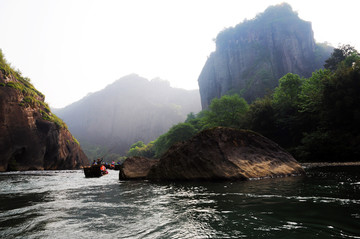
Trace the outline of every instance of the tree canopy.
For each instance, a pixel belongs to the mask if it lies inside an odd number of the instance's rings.
[[[213,127],[217,126],[232,127],[240,127],[243,123],[245,115],[249,108],[249,106],[247,102],[237,94],[233,95],[225,95],[218,99],[213,99],[209,107],[209,111],[205,111],[205,114],[203,120],[205,127]]]
[[[170,130],[166,133],[160,136],[155,142],[155,157],[159,157],[169,149],[175,143],[187,140],[197,133],[197,131],[193,125],[189,123],[180,123],[170,128]]]
[[[344,45],[337,47],[339,48],[335,48],[329,59],[326,60],[325,63],[324,67],[329,70],[334,71],[338,68],[338,64],[344,61],[347,57],[354,56],[359,56],[359,54],[355,48],[354,47],[347,44],[348,45]]]

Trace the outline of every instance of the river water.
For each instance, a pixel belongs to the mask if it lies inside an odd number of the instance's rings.
[[[307,238],[360,238],[360,167],[356,166],[307,169],[307,176],[234,182],[190,183],[153,183],[145,181],[118,181],[118,171],[110,171],[110,174],[100,178],[85,178],[83,171],[41,171],[0,173],[0,238]]]

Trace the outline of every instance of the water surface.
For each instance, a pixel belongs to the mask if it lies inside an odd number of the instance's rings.
[[[110,174],[100,178],[85,178],[82,171],[40,171],[0,173],[0,238],[210,238],[360,238],[360,166],[307,169],[307,177],[293,177],[250,181],[207,183],[153,183],[145,181],[118,181],[118,171],[110,171]]]

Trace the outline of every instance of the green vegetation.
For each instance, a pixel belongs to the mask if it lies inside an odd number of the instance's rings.
[[[359,108],[360,100],[359,96],[360,90],[360,54],[353,48],[346,45],[336,49],[325,65],[327,69],[314,72],[310,78],[302,79],[297,75],[289,74],[279,80],[279,85],[272,96],[260,99],[251,105],[247,118],[247,127],[272,139],[290,151],[298,160],[307,161],[339,161],[358,160],[360,155],[360,128],[358,123],[360,119],[360,112]],[[350,52],[342,49],[351,49],[351,54]]]
[[[162,135],[154,142],[155,152],[155,157],[159,157],[169,149],[173,144],[190,139],[193,135],[195,135],[197,131],[194,126],[189,123],[180,123],[170,128],[170,130],[166,133]]]
[[[0,83],[0,87],[10,87],[19,91],[24,95],[22,102],[18,105],[25,107],[39,108],[39,112],[40,112],[43,119],[53,122],[60,128],[67,128],[66,124],[59,118],[55,115],[51,113],[50,107],[44,101],[45,96],[40,92],[30,83],[30,79],[22,76],[21,72],[18,70],[14,70],[12,66],[7,62],[0,48],[0,69],[2,77],[7,79],[5,84],[5,81]]]
[[[80,146],[80,144],[78,140],[73,136],[72,137],[73,141]]]
[[[7,62],[3,54],[1,48],[0,50],[0,70],[2,74],[5,78],[9,78],[11,80],[7,83],[2,83],[1,86],[5,86],[14,88],[21,91],[25,94],[33,97],[37,97],[44,98],[44,95],[40,92],[34,88],[34,86],[30,83],[30,79],[26,77],[23,77],[20,71],[18,70],[14,70],[11,65],[11,64]]]
[[[91,144],[87,142],[82,142],[82,148],[84,152],[87,156],[91,163],[94,159],[95,160],[98,158],[103,158],[103,162],[111,163],[113,161],[118,162],[122,162],[127,158],[116,153],[109,153],[111,152],[113,148],[108,148],[108,147]]]
[[[68,128],[66,124],[59,118],[54,114],[50,113],[52,112],[47,112],[40,109],[39,112],[41,113],[42,119],[55,123],[58,128],[66,128],[66,129]]]
[[[135,156],[140,156],[150,158],[154,157],[155,153],[154,148],[154,143],[153,141],[146,145],[141,141],[139,141],[131,145],[131,146],[129,151],[126,156],[128,157]]]
[[[158,158],[170,148],[173,144],[190,139],[193,136],[200,131],[209,128],[217,126],[223,126],[240,128],[244,125],[246,112],[248,111],[249,107],[245,100],[235,93],[234,95],[228,95],[224,96],[220,99],[214,99],[210,105],[209,110],[203,111],[197,114],[191,113],[188,116],[185,122],[175,125],[166,133],[160,136],[155,140],[146,145],[141,141],[136,143],[131,146],[127,156],[136,156],[153,157]]]
[[[338,48],[334,49],[334,50],[329,59],[326,60],[325,63],[324,67],[334,72],[338,69],[339,64],[343,62],[349,66],[350,66],[349,63],[355,62],[357,57],[359,56],[359,54],[354,47],[353,47],[349,45],[343,45]]]
[[[209,110],[204,112],[203,121],[202,119],[203,124],[203,128],[208,128],[217,126],[232,127],[241,127],[243,123],[245,115],[249,108],[248,104],[244,99],[239,97],[239,95],[236,94],[232,95],[225,95],[219,99],[213,99],[209,107]]]
[[[7,76],[11,76],[10,75],[16,78],[17,79],[21,77],[21,75],[20,71],[15,71],[11,66],[6,60],[1,49],[0,50],[0,69],[3,75]]]
[[[213,99],[208,110],[202,111],[198,114],[190,113],[185,122],[174,126],[167,132],[148,145],[137,143],[132,146],[131,152],[132,156],[136,155],[146,148],[154,152],[153,157],[160,157],[174,143],[188,139],[198,132],[207,128],[217,126],[223,126],[248,129],[258,132],[273,140],[292,153],[299,161],[358,161],[360,156],[360,54],[352,47],[347,45],[336,48],[324,67],[327,69],[315,71],[310,78],[302,78],[295,74],[287,74],[279,80],[279,84],[272,94],[256,100],[250,106],[238,94],[226,95],[219,99]]]

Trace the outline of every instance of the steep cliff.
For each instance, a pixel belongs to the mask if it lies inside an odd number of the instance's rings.
[[[13,170],[57,169],[76,169],[88,164],[87,158],[81,149],[78,143],[68,130],[63,122],[52,113],[46,103],[44,103],[44,96],[31,85],[28,79],[22,77],[20,73],[13,70],[5,60],[0,49],[0,171]]]
[[[103,90],[90,94],[81,100],[55,112],[65,121],[71,131],[79,140],[83,146],[85,152],[89,152],[98,146],[102,147],[106,146],[109,152],[124,155],[133,143],[140,141],[147,143],[164,133],[173,125],[185,120],[188,113],[192,112],[196,113],[201,110],[200,97],[198,90],[194,90],[190,91],[182,89],[172,88],[167,81],[156,79],[150,81],[135,74],[131,74],[120,79],[109,85]]]
[[[249,102],[263,96],[277,86],[279,78],[290,72],[305,77],[310,77],[312,72],[323,67],[324,62],[330,55],[332,48],[324,44],[316,44],[314,38],[311,23],[300,19],[297,14],[293,11],[290,5],[285,3],[278,5],[269,7],[265,12],[260,14],[253,20],[246,21],[232,28],[226,29],[219,33],[216,39],[216,51],[211,54],[204,66],[198,80],[201,98],[202,108],[206,109],[213,98],[219,98],[223,95],[231,93],[238,93]]]

